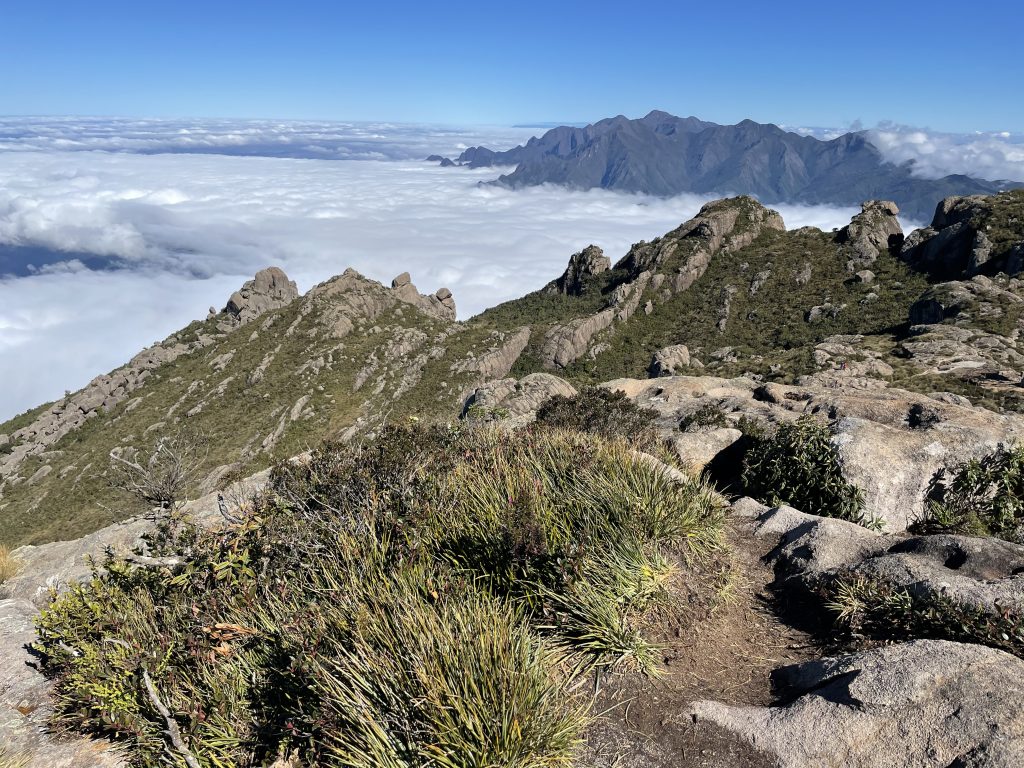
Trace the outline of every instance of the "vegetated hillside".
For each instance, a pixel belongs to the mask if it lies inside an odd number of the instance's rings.
[[[578,188],[602,188],[659,195],[690,193],[738,193],[754,195],[766,203],[802,202],[853,205],[867,199],[895,200],[906,215],[918,220],[928,219],[938,201],[952,195],[992,194],[1020,183],[976,179],[954,174],[936,180],[915,177],[912,165],[886,162],[864,132],[854,132],[826,141],[746,120],[734,125],[721,125],[655,111],[640,119],[609,118],[584,128],[558,127],[513,149],[497,153],[481,146],[466,149],[457,162],[474,167],[516,165],[514,172],[501,176],[497,183],[515,187],[552,183]]]
[[[476,386],[505,377],[550,371],[578,385],[620,377],[677,373],[757,376],[783,382],[807,376],[824,383],[840,379],[873,388],[892,383],[921,392],[951,391],[992,407],[1018,409],[1024,358],[1016,348],[1024,294],[1014,277],[982,274],[997,269],[1020,271],[1022,192],[944,203],[930,227],[904,242],[891,204],[871,203],[842,231],[786,230],[780,216],[747,196],[710,203],[692,220],[651,243],[638,243],[614,265],[595,246],[573,255],[564,275],[535,292],[458,324],[449,292],[422,297],[403,274],[389,289],[349,271],[298,298],[283,275],[260,274],[219,314],[189,326],[78,393],[0,424],[0,539],[11,544],[72,538],[140,511],[128,497],[111,486],[109,454],[113,449],[146,456],[161,437],[182,432],[204,439],[201,480],[189,493],[206,492],[316,445],[326,437],[373,433],[385,422],[455,418]]]

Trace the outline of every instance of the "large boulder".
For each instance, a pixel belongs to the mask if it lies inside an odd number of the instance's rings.
[[[657,377],[672,374],[690,365],[690,355],[688,347],[682,344],[676,344],[661,349],[654,353],[649,368],[650,376]]]
[[[538,407],[555,394],[570,397],[577,393],[575,387],[559,377],[544,373],[534,373],[519,379],[504,379],[488,383],[475,389],[466,401],[463,410],[464,415],[470,413],[474,408],[485,413],[499,414],[513,424],[524,424],[534,420]]]
[[[837,239],[842,243],[847,243],[851,251],[851,271],[856,271],[861,266],[873,263],[880,253],[899,250],[903,244],[904,238],[901,226],[897,217],[899,210],[892,201],[871,200],[863,203],[861,213],[854,216],[849,225],[841,229]]]
[[[587,278],[604,272],[610,269],[611,261],[597,245],[589,245],[581,251],[572,255],[564,273],[548,287],[549,291],[572,296],[580,296],[584,291]]]
[[[774,756],[782,768],[816,768],[823,765],[850,768],[1006,768],[1024,765],[1024,661],[1004,652],[981,646],[930,640],[921,640],[845,656],[812,661],[778,669],[772,677],[778,691],[792,702],[778,707],[742,707],[707,701],[694,703],[689,713],[698,721],[711,721]]]
[[[269,267],[256,273],[254,279],[246,282],[239,291],[234,292],[229,299],[223,311],[235,322],[240,325],[248,323],[269,311],[285,306],[298,297],[299,293],[295,282],[288,278],[284,271],[277,267]]]
[[[675,376],[652,379],[618,379],[602,385],[623,391],[639,404],[656,410],[665,433],[676,438],[681,417],[707,405],[721,410],[729,422],[735,423],[743,416],[772,424],[791,421],[809,414],[833,425],[834,440],[844,478],[863,489],[866,515],[883,523],[887,531],[901,531],[925,513],[927,495],[937,474],[968,459],[982,457],[1002,444],[1024,439],[1024,418],[1014,414],[1000,414],[893,388],[870,389],[846,385],[840,378],[831,383],[835,386],[766,384],[753,379]]]

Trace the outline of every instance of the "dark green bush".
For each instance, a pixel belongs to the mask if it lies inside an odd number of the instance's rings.
[[[613,391],[600,387],[586,387],[573,397],[555,395],[543,403],[537,411],[537,423],[554,428],[567,429],[594,434],[608,439],[624,438],[636,444],[648,446],[657,441],[653,424],[658,414],[652,409],[640,407],[620,391]]]
[[[996,451],[980,459],[972,459],[960,465],[934,484],[930,503],[925,517],[911,527],[921,533],[952,533],[980,536],[994,536],[1013,542],[1024,543],[1024,446],[1000,446]]]
[[[718,405],[709,403],[701,406],[695,411],[683,417],[680,422],[679,429],[684,432],[694,432],[705,431],[730,426],[725,414]]]
[[[866,523],[863,513],[863,493],[843,477],[836,449],[831,440],[831,431],[827,425],[810,417],[802,417],[798,421],[781,424],[773,434],[752,437],[743,460],[742,485],[747,494],[770,505],[787,504],[807,513]]]

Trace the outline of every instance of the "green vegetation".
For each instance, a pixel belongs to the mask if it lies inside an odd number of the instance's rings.
[[[3,525],[0,541],[13,545],[79,537],[111,523],[148,510],[148,506],[126,496],[114,485],[109,455],[112,450],[144,450],[160,437],[184,429],[205,436],[209,448],[184,496],[191,499],[210,486],[204,484],[207,477],[219,478],[219,486],[309,449],[351,425],[364,412],[363,403],[375,397],[368,386],[356,391],[356,375],[374,353],[402,328],[424,333],[428,343],[446,324],[407,308],[400,314],[392,308],[374,319],[379,331],[359,327],[341,341],[328,331],[327,302],[295,302],[229,334],[219,333],[213,324],[192,324],[187,337],[201,333],[217,337],[213,344],[158,367],[131,399],[91,419],[53,445],[46,456],[29,456],[18,473],[29,478],[41,467],[49,464],[53,471],[33,484],[8,484],[3,490]],[[390,416],[399,419],[421,408],[447,419],[457,407],[450,392],[446,409],[437,407],[441,381],[454,381],[451,371],[435,370],[421,391],[430,391],[430,399],[402,398]],[[290,412],[304,395],[310,399],[294,421]],[[222,371],[215,368],[214,360],[233,353]],[[261,378],[251,375],[269,359]],[[279,432],[278,439],[264,448],[264,440]],[[10,433],[15,422],[6,423],[0,431]],[[269,330],[254,331],[271,322]]]
[[[870,642],[903,642],[910,638],[932,638],[981,644],[1004,650],[1024,658],[1024,615],[1011,607],[995,606],[991,612],[940,596],[915,595],[905,588],[877,579],[855,574],[842,574],[822,586],[822,593],[838,629],[859,644]]]
[[[624,376],[645,377],[653,351],[672,344],[683,343],[717,375],[736,375],[749,371],[771,378],[789,380],[814,370],[810,350],[821,340],[836,334],[893,334],[906,326],[908,309],[928,286],[926,279],[889,254],[883,252],[871,267],[877,277],[872,284],[853,282],[832,233],[806,229],[784,233],[768,230],[750,245],[734,252],[716,253],[704,275],[690,288],[665,301],[657,300],[650,315],[639,313],[606,340],[610,347],[594,359],[584,358],[571,365],[565,373],[576,382],[597,382]],[[845,307],[835,316],[808,323],[807,312],[811,307],[828,303]],[[740,359],[733,363],[716,363],[709,357],[713,351],[732,346]],[[729,299],[729,312],[722,331],[718,326],[726,285],[736,289]],[[675,255],[658,268],[661,273],[670,274],[680,265],[681,256]],[[812,278],[802,286],[794,276],[809,265]],[[756,275],[767,272],[768,276],[751,295]]]
[[[934,491],[935,498],[930,502],[926,517],[913,525],[913,530],[922,533],[952,533],[977,536],[993,536],[1017,543],[1024,543],[1024,446],[1000,446],[996,451],[980,459],[972,459],[958,466],[947,479],[948,483],[936,483]]]
[[[643,446],[652,446],[657,440],[654,423],[657,413],[653,410],[639,406],[619,391],[614,391],[599,387],[585,387],[577,395],[570,397],[555,395],[540,406],[536,415],[537,422],[544,426],[574,430],[609,438],[624,438]]]
[[[796,421],[780,425],[773,434],[760,436],[749,435],[750,443],[743,460],[742,483],[747,494],[771,505],[788,504],[806,513],[838,518],[868,525],[874,524],[863,516],[863,492],[843,477],[836,449],[831,440],[831,431],[827,425],[808,415]]]
[[[704,563],[720,548],[722,519],[715,493],[647,458],[626,442],[542,427],[516,433],[487,428],[392,427],[363,445],[325,444],[303,464],[280,463],[268,491],[240,523],[210,532],[170,519],[150,542],[155,568],[113,559],[53,602],[38,620],[38,650],[55,685],[58,723],[124,740],[136,765],[153,766],[194,759],[201,765],[265,764],[280,756],[323,765],[359,767],[541,768],[570,765],[592,704],[578,678],[592,669],[656,672],[660,652],[650,633],[659,606],[671,604],[674,583],[706,580]]]

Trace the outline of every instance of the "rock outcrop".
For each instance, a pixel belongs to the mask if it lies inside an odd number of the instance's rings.
[[[706,203],[695,217],[672,232],[650,243],[641,242],[635,246],[613,267],[625,277],[611,292],[608,304],[598,312],[555,325],[548,330],[541,352],[541,362],[548,369],[562,369],[581,358],[614,333],[616,325],[628,321],[646,299],[644,313],[649,315],[656,305],[689,288],[702,276],[716,253],[738,250],[752,243],[764,231],[786,231],[781,215],[746,196]],[[576,269],[571,262],[567,274]]]
[[[587,278],[608,271],[611,267],[611,260],[604,255],[603,251],[595,245],[589,245],[581,251],[572,255],[565,271],[558,279],[548,286],[549,291],[556,292],[571,296],[579,296],[583,294]]]
[[[433,294],[420,294],[411,280],[411,276],[407,271],[392,279],[391,289],[399,299],[441,319],[450,321],[456,318],[456,308],[454,299],[450,290],[442,287]]]
[[[852,273],[873,263],[882,251],[897,252],[903,244],[904,236],[897,216],[900,211],[894,202],[888,201],[872,200],[863,203],[861,212],[852,219],[850,224],[840,230],[838,241],[847,245],[852,253],[848,268]]]
[[[690,365],[690,355],[688,347],[682,344],[678,344],[663,348],[654,353],[649,368],[650,376],[655,377],[672,375],[680,369]]]
[[[513,426],[519,426],[533,421],[539,406],[552,396],[559,395],[570,397],[576,394],[577,390],[570,384],[561,378],[545,373],[534,373],[519,379],[502,379],[477,388],[466,401],[463,413],[469,413],[474,408],[486,414],[500,414],[502,421]]]
[[[772,674],[777,689],[792,702],[778,707],[734,707],[715,702],[698,702],[690,709],[693,717],[718,724],[774,756],[782,768],[809,768],[813,766],[844,766],[850,768],[954,768],[1008,768],[1024,764],[1024,661],[1006,653],[981,646],[931,640],[920,640],[836,658],[829,658],[781,668]]]
[[[743,416],[772,423],[791,421],[808,414],[831,423],[844,477],[864,491],[866,516],[880,520],[889,531],[901,531],[925,513],[926,499],[938,471],[993,451],[1001,444],[1024,438],[1024,417],[977,409],[894,388],[871,389],[840,386],[766,384],[750,378],[727,379],[679,376],[645,380],[621,379],[608,382],[602,386],[623,391],[639,404],[657,411],[666,434],[677,436],[681,418],[709,406],[719,408],[732,424]]]
[[[901,250],[901,258],[913,267],[938,278],[969,278],[979,274],[993,275],[1000,271],[1014,276],[1024,270],[1024,244],[1012,240],[1008,242],[997,236],[998,230],[1008,226],[1012,229],[1019,229],[1021,222],[1020,218],[1024,196],[1018,190],[991,196],[977,195],[945,198],[937,207],[930,226],[917,230],[908,237]]]
[[[246,282],[239,291],[233,292],[222,312],[239,326],[248,323],[269,311],[285,306],[296,299],[299,295],[296,283],[288,278],[286,274],[279,267],[270,267],[256,273],[254,279]]]

